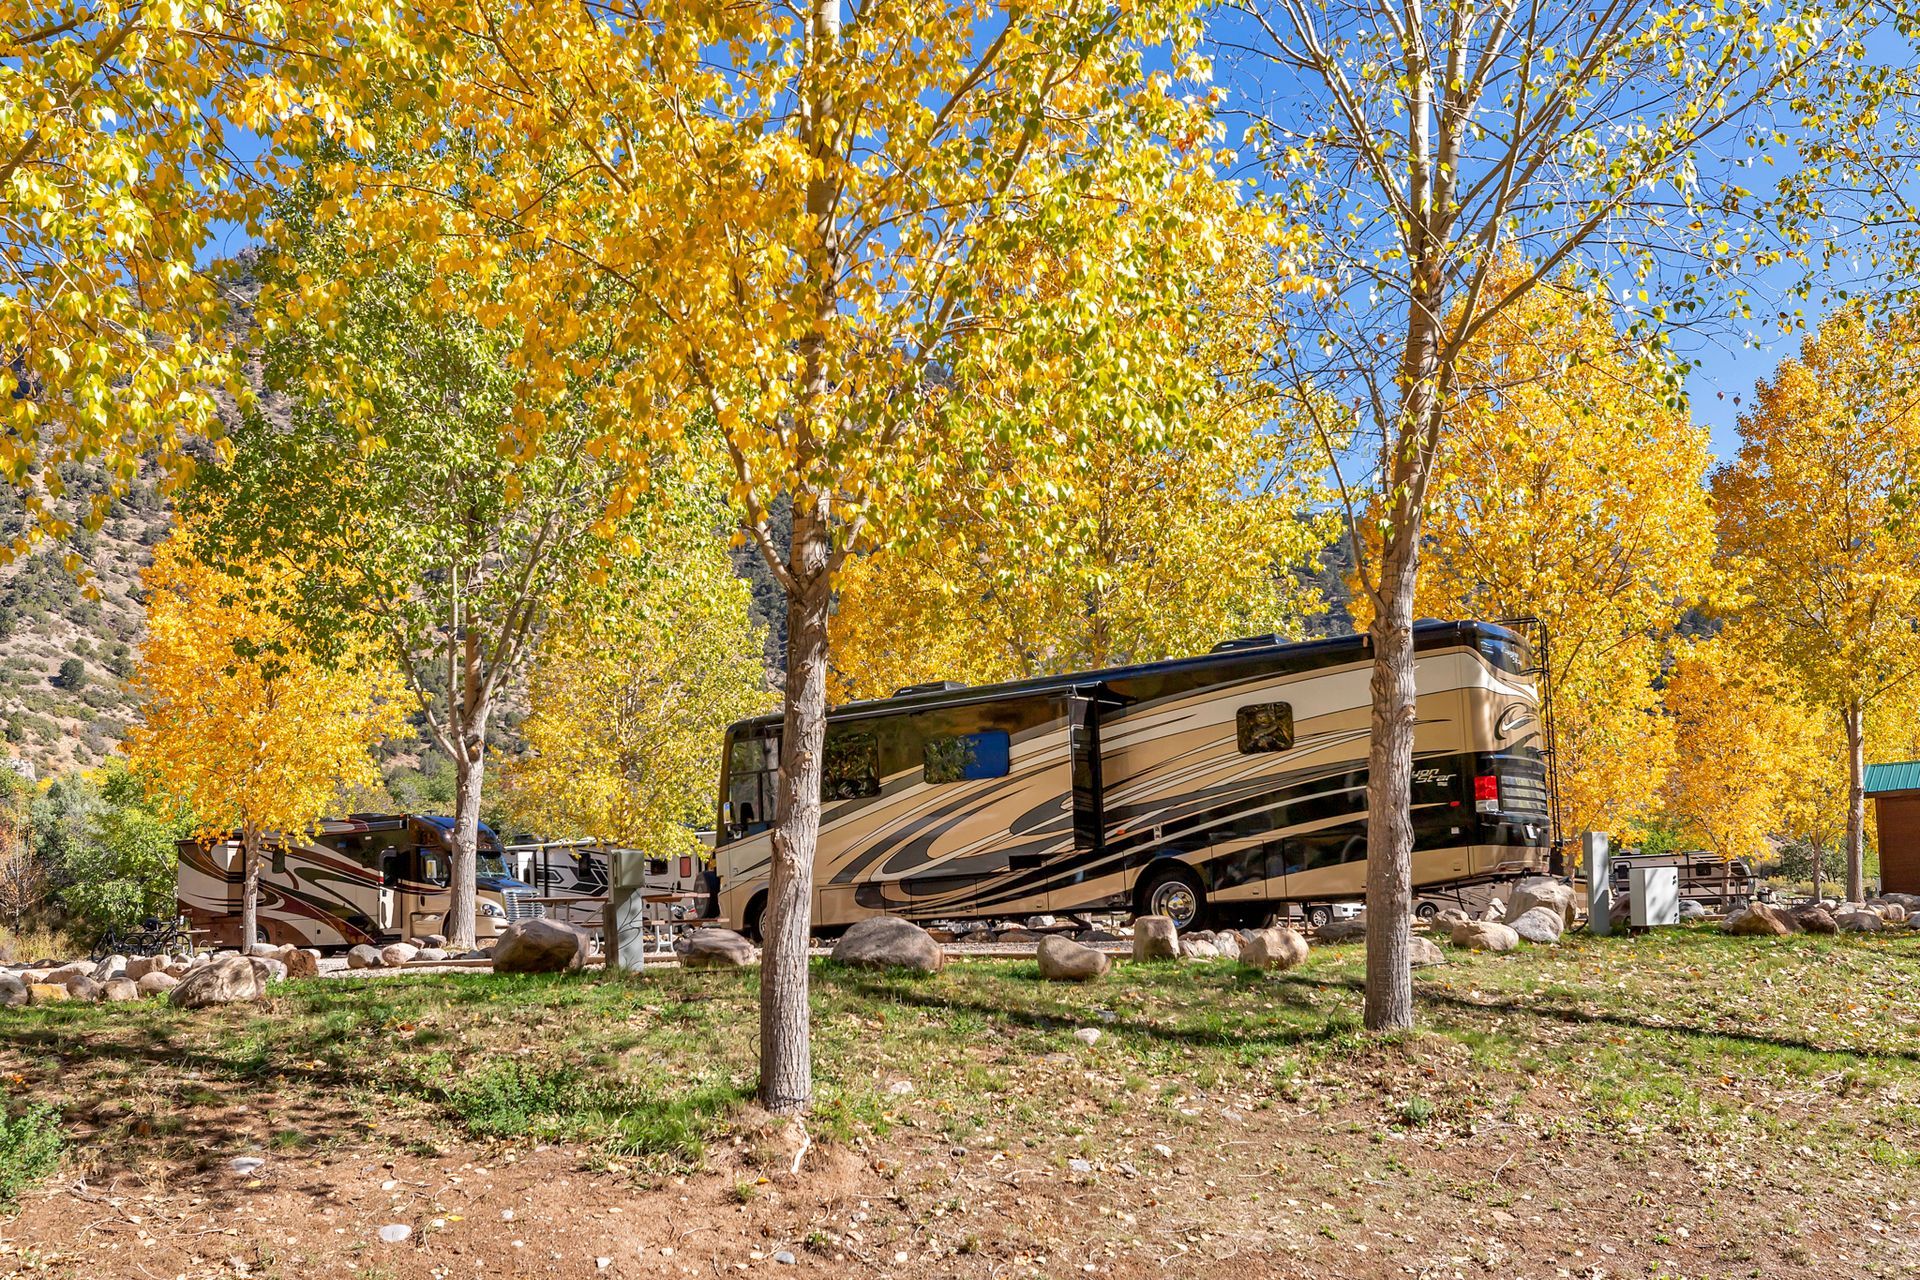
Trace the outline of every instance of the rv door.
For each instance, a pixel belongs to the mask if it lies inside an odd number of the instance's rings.
[[[381,886],[379,892],[379,927],[383,933],[392,933],[400,931],[400,913],[399,894],[405,854],[401,849],[389,848],[383,852],[381,862]]]

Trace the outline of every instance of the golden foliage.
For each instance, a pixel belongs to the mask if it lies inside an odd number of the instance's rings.
[[[1672,402],[1662,379],[1630,357],[1609,319],[1578,298],[1542,288],[1486,326],[1462,357],[1460,399],[1442,443],[1425,531],[1416,612],[1422,616],[1490,618],[1538,617],[1546,624],[1559,765],[1562,834],[1617,830],[1654,807],[1673,756],[1672,727],[1660,711],[1657,684],[1674,627],[1712,588],[1713,516],[1703,484],[1709,461],[1707,432]],[[1366,614],[1366,593],[1359,593],[1355,611]]]
[[[724,729],[731,721],[767,710],[773,702],[762,665],[762,637],[748,619],[750,588],[734,572],[725,544],[707,522],[681,522],[660,527],[637,554],[619,555],[601,588],[579,591],[559,605],[542,639],[529,682],[530,711],[519,727],[529,750],[504,765],[505,805],[528,828],[557,836],[585,835],[658,854],[697,849],[694,831],[712,824]]]
[[[1679,766],[1669,778],[1665,796],[1669,814],[1678,821],[1682,835],[1723,858],[1758,857],[1768,853],[1767,836],[1792,827],[1795,802],[1833,759],[1815,713],[1796,698],[1791,677],[1752,655],[1741,638],[1725,633],[1684,649],[1674,665],[1666,691],[1666,704],[1673,718]]]
[[[336,667],[318,665],[302,650],[287,623],[256,602],[261,596],[295,590],[298,572],[282,562],[255,565],[246,584],[196,559],[192,528],[183,528],[158,547],[143,580],[149,594],[148,631],[137,683],[146,700],[141,721],[130,730],[127,749],[137,765],[194,814],[202,838],[307,829],[333,809],[346,788],[380,784],[369,748],[404,729],[403,687],[389,665],[364,645],[349,647]]]
[[[364,68],[380,54],[366,45],[332,42],[333,31],[351,26],[341,6],[264,3],[237,6],[121,3],[107,0],[10,0],[0,7],[0,352],[0,475],[25,488],[37,463],[46,489],[59,494],[55,462],[92,459],[115,481],[88,513],[96,522],[150,453],[179,468],[185,440],[219,433],[214,389],[236,382],[222,325],[228,311],[217,280],[197,264],[220,221],[245,221],[263,192],[234,168],[235,132],[270,133],[278,121],[300,114],[352,131],[331,90],[345,68]],[[38,492],[27,497],[30,514],[50,533],[70,533]],[[0,554],[23,551],[25,538]]]
[[[1714,473],[1713,496],[1720,513],[1721,554],[1738,584],[1737,612],[1780,665],[1794,674],[1808,698],[1837,711],[1911,688],[1920,668],[1920,506],[1920,384],[1920,352],[1906,318],[1876,324],[1857,307],[1831,315],[1756,391],[1754,407],[1740,419],[1741,447],[1735,461]]]

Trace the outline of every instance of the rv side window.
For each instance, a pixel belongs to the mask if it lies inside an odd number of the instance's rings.
[[[1285,751],[1291,749],[1294,743],[1294,725],[1290,703],[1271,703],[1245,706],[1237,711],[1237,740],[1240,753],[1245,754]]]
[[[877,739],[871,729],[863,729],[830,732],[826,743],[822,786],[822,800],[846,800],[875,795],[880,792]]]
[[[286,849],[284,840],[275,843],[272,847],[270,868],[273,875],[284,875],[286,871]]]
[[[1010,737],[1005,730],[989,730],[975,733],[931,739],[923,747],[923,776],[927,783],[937,785],[967,780],[991,779],[1007,776],[1010,770]]]

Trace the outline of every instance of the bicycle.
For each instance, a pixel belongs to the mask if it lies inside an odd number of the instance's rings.
[[[133,956],[148,956],[182,950],[191,944],[185,917],[177,917],[167,921],[148,916],[136,927],[111,926],[96,939],[89,957],[96,963],[112,955]]]

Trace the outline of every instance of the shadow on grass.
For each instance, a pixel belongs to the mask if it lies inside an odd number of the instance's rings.
[[[1826,1045],[1800,1038],[1700,1026],[1674,1021],[1657,1021],[1620,1012],[1575,1008],[1561,1003],[1510,996],[1495,998],[1473,998],[1416,984],[1416,1003],[1430,1007],[1531,1018],[1573,1025],[1602,1026],[1643,1033],[1676,1035],[1705,1045],[1740,1046],[1770,1052],[1782,1051],[1861,1062],[1894,1061],[1920,1065],[1920,1049],[1863,1049]],[[1302,974],[1288,974],[1282,981],[1322,990],[1340,990],[1364,995],[1364,981],[1352,978],[1318,978]]]
[[[1004,997],[1020,983],[1031,983],[1036,997],[1053,985],[1033,974],[1004,971],[992,988],[976,990],[939,983],[933,978],[915,978],[837,966],[825,974],[843,992],[929,1010],[960,1011],[1048,1034],[1088,1024],[1094,1015],[1085,1008],[1010,1003]],[[1250,971],[1243,977],[1222,976],[1217,986],[1250,988],[1286,1001],[1300,1020],[1289,1026],[1193,1026],[1115,1013],[1100,1018],[1099,1026],[1108,1031],[1124,1032],[1172,1045],[1201,1048],[1253,1048],[1278,1049],[1336,1042],[1359,1031],[1358,1017],[1328,1014],[1305,1000],[1292,999],[1283,984],[1269,983]]]

